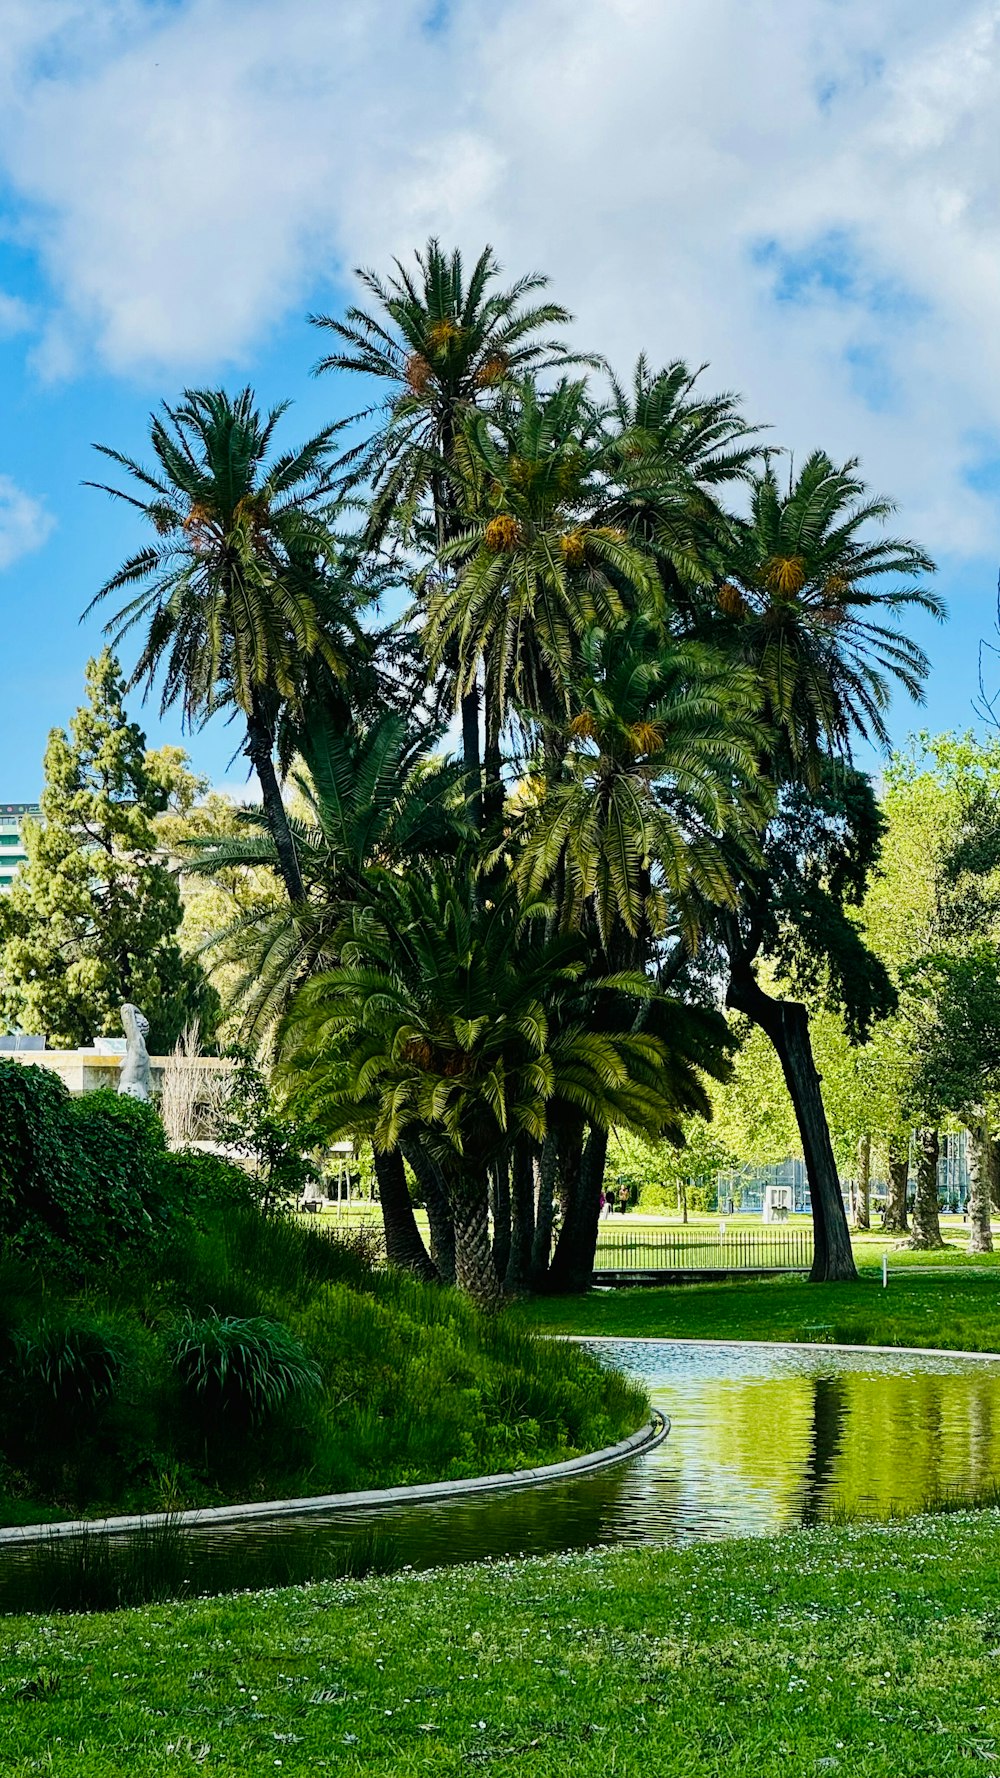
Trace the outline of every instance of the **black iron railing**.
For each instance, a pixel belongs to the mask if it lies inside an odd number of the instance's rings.
[[[726,1231],[646,1228],[628,1228],[601,1226],[594,1271],[674,1271],[809,1270],[813,1257],[812,1231],[805,1228],[785,1228],[739,1229]]]

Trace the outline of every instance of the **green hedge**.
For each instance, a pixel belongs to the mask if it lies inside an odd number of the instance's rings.
[[[164,1243],[200,1205],[247,1200],[252,1188],[244,1171],[215,1156],[168,1154],[161,1122],[154,1108],[106,1088],[73,1098],[58,1077],[44,1068],[0,1061],[0,1240],[50,1273],[80,1278]]]

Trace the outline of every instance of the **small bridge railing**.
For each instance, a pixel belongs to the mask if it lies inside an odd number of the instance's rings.
[[[813,1237],[810,1229],[771,1228],[727,1231],[642,1228],[632,1230],[602,1226],[594,1264],[595,1272],[684,1272],[773,1270],[809,1270],[813,1257]]]

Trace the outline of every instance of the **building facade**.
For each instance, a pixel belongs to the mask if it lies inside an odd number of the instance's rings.
[[[26,860],[22,835],[22,827],[25,817],[38,818],[40,811],[38,805],[29,803],[0,803],[0,892],[8,890],[18,869]]]

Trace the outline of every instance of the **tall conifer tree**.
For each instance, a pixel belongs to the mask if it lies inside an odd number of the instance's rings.
[[[210,1027],[218,1005],[198,963],[183,958],[176,939],[182,911],[177,883],[160,855],[152,819],[166,807],[168,791],[147,760],[144,731],[125,714],[123,682],[115,656],[106,648],[86,669],[87,702],[76,711],[67,731],[53,729],[46,749],[40,820],[25,823],[26,863],[0,906],[0,1011],[10,1023],[28,1031],[45,1033],[56,1046],[87,1044],[95,1034],[121,1034],[120,1007],[124,1001],[139,1005],[150,1020],[150,1050],[172,1047],[185,1021],[196,1015]]]

